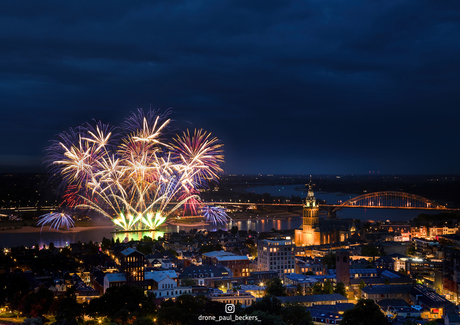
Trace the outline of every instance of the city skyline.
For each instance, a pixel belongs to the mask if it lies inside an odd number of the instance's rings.
[[[171,109],[180,129],[205,128],[224,143],[226,162],[222,169],[229,174],[366,174],[373,170],[377,174],[432,173],[457,174],[460,155],[455,149],[460,143],[456,129],[460,115],[458,46],[460,4],[453,3],[401,1],[380,3],[368,1],[339,2],[331,1],[302,3],[278,1],[246,3],[242,1],[207,3],[196,1],[157,2],[153,3],[140,1],[134,4],[81,2],[77,4],[55,2],[21,5],[14,3],[0,4],[2,48],[0,70],[2,120],[0,126],[0,172],[44,171],[42,164],[43,151],[58,133],[93,119],[116,125],[137,108]]]

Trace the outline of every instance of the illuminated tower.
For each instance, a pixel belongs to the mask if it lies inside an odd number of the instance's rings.
[[[312,187],[309,183],[309,188],[305,204],[303,208],[302,225],[300,229],[295,229],[295,242],[296,246],[305,246],[319,244],[319,233],[315,233],[315,229],[319,224],[319,211]]]
[[[314,226],[318,225],[319,221],[319,209],[317,205],[316,199],[315,199],[311,184],[309,184],[309,188],[305,204],[303,208],[303,225],[305,230],[305,226],[313,227]]]

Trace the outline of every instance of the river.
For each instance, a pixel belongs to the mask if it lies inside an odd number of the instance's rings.
[[[397,221],[408,221],[416,217],[421,213],[435,214],[439,212],[431,212],[423,210],[383,209],[371,209],[349,208],[345,208],[337,211],[337,218],[352,218],[361,220],[384,221],[388,220]],[[307,190],[297,190],[303,187],[301,185],[277,185],[273,186],[250,187],[245,190],[247,191],[259,194],[268,193],[274,196],[282,196],[291,197],[291,195],[298,196],[305,198],[307,195]],[[327,204],[336,204],[341,203],[358,196],[357,194],[343,193],[331,193],[319,191],[314,193],[316,198],[326,201]]]
[[[281,230],[298,228],[301,224],[301,216],[284,217],[270,216],[268,219],[266,215],[260,215],[247,220],[237,220],[225,225],[217,226],[209,224],[204,226],[179,226],[169,225],[160,227],[160,231],[152,232],[113,233],[115,227],[108,225],[104,227],[83,229],[77,232],[56,231],[44,232],[23,233],[19,230],[13,233],[4,233],[0,232],[0,247],[13,247],[22,245],[29,246],[39,244],[40,246],[47,245],[52,241],[56,247],[61,247],[78,241],[87,242],[91,240],[95,242],[100,242],[103,237],[118,239],[121,241],[127,239],[137,240],[146,235],[155,238],[162,236],[166,232],[177,232],[181,230],[189,231],[194,228],[203,229],[214,231],[218,229],[229,229],[233,226],[237,226],[241,230],[269,231],[273,228]],[[408,221],[424,211],[420,210],[374,209],[363,209],[350,208],[337,211],[337,217],[342,218],[353,218],[363,220],[383,221],[387,220],[400,221]],[[251,187],[245,190],[259,194],[268,193],[275,196],[285,196],[289,197],[292,195],[306,197],[307,191],[297,190],[301,185],[286,185],[284,186],[273,186]],[[315,197],[322,200],[326,200],[327,203],[333,204],[339,201],[345,201],[358,195],[353,194],[341,193],[328,193],[319,191],[315,193]]]

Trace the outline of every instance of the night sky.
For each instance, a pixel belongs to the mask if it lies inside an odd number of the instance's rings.
[[[1,1],[0,6],[0,172],[40,171],[44,149],[56,134],[94,119],[117,125],[139,107],[173,109],[172,117],[180,128],[204,128],[223,141],[226,155],[225,172],[231,174],[320,174],[363,174],[373,170],[382,174],[423,173],[460,173],[460,1],[427,0],[307,1],[83,1]]]

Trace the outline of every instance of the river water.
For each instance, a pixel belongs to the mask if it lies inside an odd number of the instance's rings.
[[[96,228],[90,228],[76,232],[54,231],[39,233],[21,233],[20,231],[12,233],[4,233],[0,232],[0,247],[13,247],[22,245],[29,246],[35,245],[46,246],[51,242],[57,247],[61,247],[71,243],[80,242],[87,242],[91,240],[94,242],[100,242],[103,237],[124,240],[137,240],[146,235],[155,238],[162,236],[166,232],[177,232],[181,230],[189,231],[194,228],[203,229],[214,231],[218,229],[229,229],[233,226],[237,226],[241,230],[269,231],[273,228],[281,230],[298,228],[301,224],[301,216],[286,217],[259,215],[247,220],[237,220],[223,226],[217,226],[209,224],[204,226],[174,226],[168,225],[160,228],[160,231],[152,232],[116,233],[113,226],[108,226]],[[418,216],[423,210],[374,209],[364,209],[350,208],[337,211],[337,218],[353,218],[363,220],[383,221],[387,220],[400,221],[407,221]],[[301,188],[301,185],[289,185],[285,186],[268,186],[247,188],[246,191],[254,192],[259,194],[268,193],[274,196],[285,196],[289,197],[292,195],[306,197],[307,194],[305,190],[296,190],[296,188]],[[334,204],[357,196],[356,194],[315,192],[315,197],[325,201],[330,204]]]
[[[345,208],[337,211],[337,218],[351,218],[363,220],[382,221],[388,220],[397,221],[408,221],[416,217],[421,213],[438,213],[421,210],[386,209],[372,209],[350,208]],[[274,196],[284,196],[289,197],[292,195],[304,198],[307,196],[307,190],[299,190],[304,186],[300,185],[277,185],[273,186],[250,187],[246,189],[247,191],[259,194],[268,193]],[[318,191],[314,193],[316,198],[326,201],[327,204],[339,204],[358,196],[357,194],[343,193],[330,193]]]

